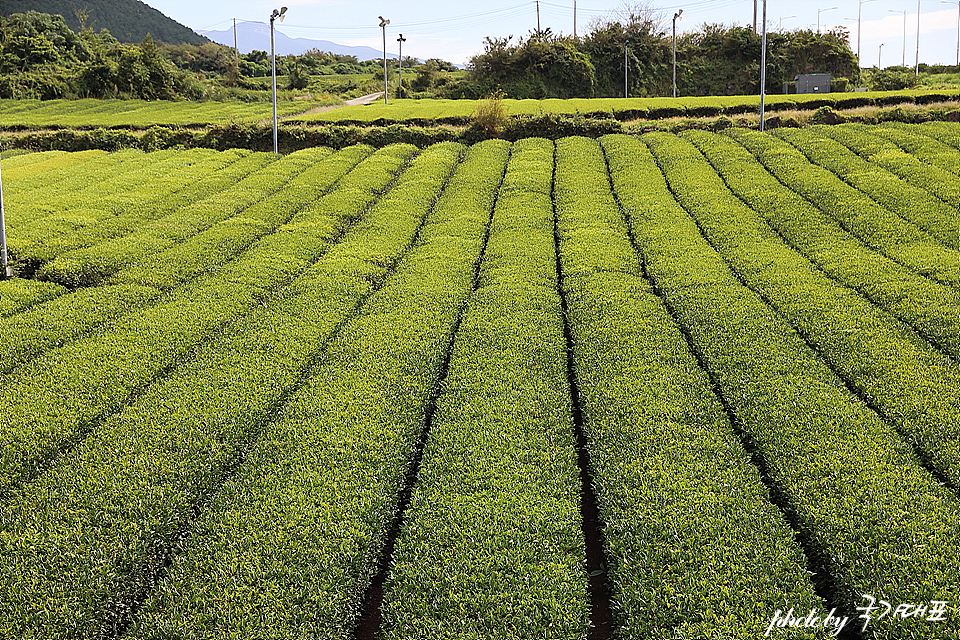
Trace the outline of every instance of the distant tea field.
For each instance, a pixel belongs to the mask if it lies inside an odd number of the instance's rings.
[[[0,281],[0,639],[50,639],[665,639],[850,638],[960,640],[960,123],[753,129],[488,142],[307,149],[283,156],[245,150],[29,152],[1,159],[6,230],[16,277]]]

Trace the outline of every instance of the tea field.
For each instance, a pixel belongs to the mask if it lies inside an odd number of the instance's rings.
[[[622,135],[459,145],[311,148],[283,156],[243,150],[33,152],[1,160],[7,232],[16,278],[0,281],[0,638],[714,639],[797,638],[959,639],[960,624],[960,124],[930,123]]]

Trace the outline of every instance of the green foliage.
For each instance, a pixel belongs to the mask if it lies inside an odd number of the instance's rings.
[[[502,90],[496,89],[486,98],[478,102],[472,117],[472,125],[482,131],[486,138],[496,138],[502,133],[509,120],[503,101],[505,95]]]
[[[515,98],[578,97],[592,97],[595,75],[595,67],[588,57],[579,50],[572,39],[554,36],[547,31],[518,41],[516,45],[510,45],[511,38],[486,38],[485,43],[485,52],[471,58],[468,80],[477,95],[485,95],[501,89],[505,94]]]
[[[913,71],[903,67],[891,67],[883,69],[874,69],[866,73],[866,82],[868,87],[874,91],[892,91],[915,88],[919,83],[919,78]]]
[[[200,91],[195,82],[168,62],[147,33],[139,45],[123,45],[105,31],[97,35],[88,29],[78,35],[67,28],[62,16],[52,16],[31,11],[25,14],[13,14],[6,18],[0,18],[0,73],[5,74],[0,86],[0,97],[21,99],[28,98],[50,99],[68,97],[115,97],[140,98],[150,100],[200,97]]]
[[[960,544],[960,517],[954,489],[960,482],[960,328],[957,317],[960,124],[820,127],[767,135],[743,129],[567,138],[437,145],[420,153],[411,145],[304,151],[283,157],[241,150],[48,152],[2,158],[8,235],[20,254],[17,279],[0,281],[0,573],[0,619],[12,637],[102,637],[123,626],[137,638],[349,637],[377,567],[387,566],[381,633],[385,638],[582,638],[588,634],[587,580],[609,586],[620,637],[756,638],[779,608],[855,615],[865,593],[917,602],[944,599],[952,621],[960,576],[951,558]],[[605,542],[601,576],[585,576],[575,427],[585,431],[585,479],[595,490]],[[877,640],[954,640],[954,628],[920,619],[872,622]],[[55,273],[86,285],[75,290],[36,278]],[[580,113],[584,125],[607,122],[599,109]],[[393,555],[384,556],[393,521],[400,525]],[[370,132],[334,125],[342,140]],[[291,128],[287,134],[306,145],[313,133]],[[685,108],[711,110],[720,103],[697,99]],[[33,105],[0,103],[0,113]]]
[[[772,507],[756,469],[742,460],[742,450],[708,376],[700,368],[668,310],[645,277],[616,200],[610,190],[606,162],[598,143],[571,137],[558,142],[556,193],[559,249],[573,341],[573,354],[593,475],[610,554],[609,573],[615,610],[621,611],[620,627],[623,637],[643,637],[648,629],[682,629],[698,637],[754,638],[760,622],[785,601],[818,604],[805,569],[803,557],[782,514]],[[665,238],[675,230],[655,207],[635,212],[637,224],[662,229]],[[629,180],[629,168],[621,164],[618,152],[611,153],[615,180]],[[660,597],[655,594],[674,594],[660,608],[640,605]],[[661,509],[673,514],[667,527],[657,514]],[[733,545],[714,546],[710,539],[737,540]],[[618,146],[616,138],[605,138],[603,144],[612,150]],[[716,589],[718,580],[730,589]],[[711,617],[709,610],[728,614]]]
[[[465,307],[450,354],[450,363],[423,459],[408,518],[417,524],[402,530],[385,591],[384,638],[583,638],[588,628],[584,542],[578,530],[580,485],[573,447],[572,421],[566,374],[566,354],[561,306],[557,290],[550,187],[553,173],[552,144],[540,139],[515,144],[504,176],[505,145],[488,162],[482,190],[461,191],[459,197],[472,204],[468,220],[490,228],[476,286]],[[453,281],[469,288],[476,243]],[[496,574],[497,580],[476,580],[479,574]],[[471,235],[476,241],[483,238],[479,228]]]
[[[811,543],[810,553],[836,586],[831,606],[849,609],[862,604],[861,594],[890,588],[921,601],[928,592],[956,593],[957,569],[934,559],[960,544],[956,502],[952,493],[934,481],[905,442],[917,443],[936,467],[952,478],[959,456],[954,452],[957,431],[952,427],[941,431],[941,445],[952,453],[938,453],[927,427],[914,427],[915,411],[879,418],[861,384],[895,384],[914,364],[883,364],[902,348],[922,357],[923,366],[946,372],[947,362],[873,306],[791,257],[789,248],[728,190],[702,157],[671,135],[651,134],[638,141],[621,139],[609,148],[615,188],[632,221],[632,227],[648,271],[740,425],[768,474],[775,495],[780,495],[784,510],[795,515],[797,528]],[[896,639],[908,633],[930,638],[949,638],[952,632],[914,620],[872,626],[877,638]],[[927,395],[943,395],[940,420],[955,412],[956,372],[952,372]],[[943,550],[935,553],[906,541],[922,529],[927,542]],[[902,402],[914,402],[918,394],[901,388]],[[852,374],[861,364],[865,365],[863,379]],[[889,366],[887,373],[877,378],[878,370]],[[856,550],[870,548],[868,557]]]

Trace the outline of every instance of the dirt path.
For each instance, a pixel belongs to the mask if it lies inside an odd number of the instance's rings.
[[[377,93],[369,94],[364,96],[346,101],[342,104],[338,105],[322,106],[313,108],[301,113],[285,117],[284,120],[299,116],[315,114],[350,106],[370,104],[384,95],[382,91]]]

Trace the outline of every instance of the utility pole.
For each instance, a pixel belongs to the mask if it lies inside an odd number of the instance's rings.
[[[574,40],[577,36],[577,5],[576,0],[574,0],[574,5],[573,26],[573,30]]]
[[[233,25],[235,45],[235,58],[238,71],[239,76],[239,55],[237,34],[236,19],[237,18],[233,18]]]
[[[397,40],[399,44],[399,96],[403,98],[402,75],[402,43],[406,41],[406,38],[403,37],[401,32]]]
[[[753,31],[754,35],[758,35],[757,26],[757,0],[754,0],[753,5]]]
[[[537,33],[539,34],[541,31],[540,17],[539,4],[539,0],[534,0],[536,4],[537,22]]]
[[[282,7],[279,11],[274,9],[270,17],[271,51],[271,65],[273,108],[273,150],[274,154],[278,154],[278,127],[277,104],[276,62],[274,27],[274,22],[278,17],[282,23],[288,7]]]

